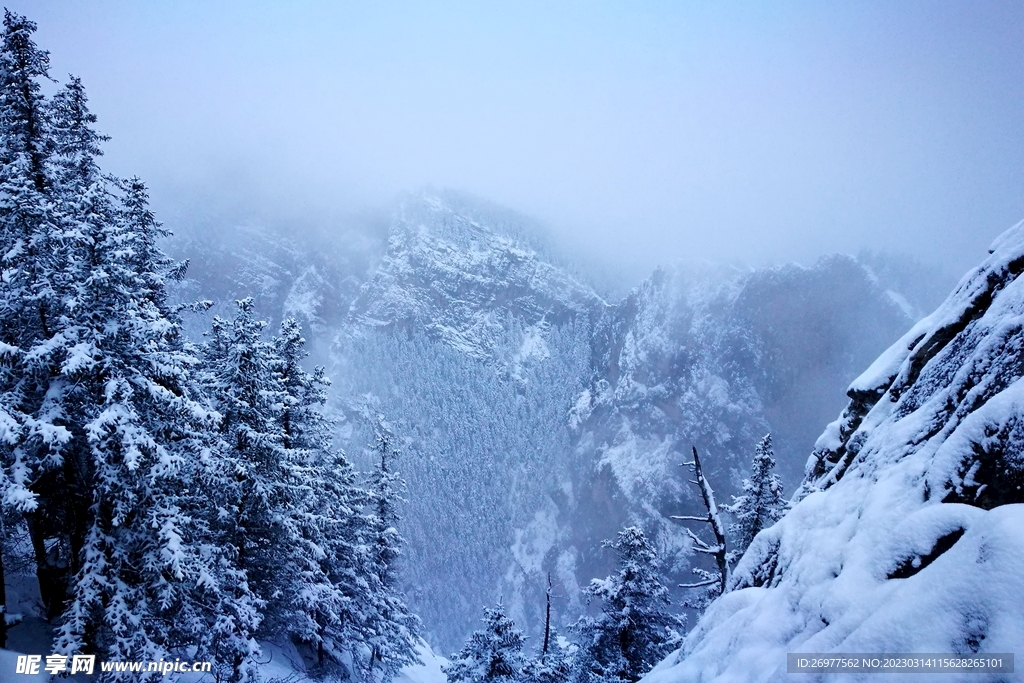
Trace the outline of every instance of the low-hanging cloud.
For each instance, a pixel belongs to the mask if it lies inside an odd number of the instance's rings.
[[[644,269],[672,260],[808,261],[825,252],[871,248],[903,251],[960,272],[977,261],[993,237],[1024,214],[1024,42],[1024,7],[1010,3],[943,5],[928,3],[828,4],[514,3],[501,7],[485,3],[148,3],[59,1],[9,3],[39,23],[38,42],[52,53],[53,76],[82,75],[103,132],[112,135],[104,166],[121,174],[137,173],[149,181],[158,211],[205,204],[230,212],[328,222],[343,212],[383,204],[397,193],[429,184],[472,192],[537,216],[555,227],[560,238],[599,259]]]

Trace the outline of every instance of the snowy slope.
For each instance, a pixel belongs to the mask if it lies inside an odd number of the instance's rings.
[[[645,678],[648,683],[785,680],[786,652],[994,653],[1019,651],[1024,636],[1024,498],[1024,288],[1024,222],[1007,231],[993,245],[990,257],[962,280],[951,296],[932,314],[916,325],[850,385],[850,405],[819,439],[795,507],[781,521],[758,536],[732,576],[732,591],[716,602],[688,636],[682,649]],[[868,674],[865,680],[905,680],[903,675]],[[967,674],[965,680],[1002,680],[995,676]]]

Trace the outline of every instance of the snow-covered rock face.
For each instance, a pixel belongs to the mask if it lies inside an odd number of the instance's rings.
[[[172,295],[183,301],[193,301],[206,298],[215,300],[214,313],[231,318],[234,312],[236,300],[253,297],[259,315],[270,322],[270,329],[274,329],[283,317],[292,317],[299,321],[315,356],[323,355],[316,342],[329,342],[334,330],[343,323],[365,277],[369,264],[379,247],[369,240],[344,237],[335,241],[345,243],[345,248],[340,248],[330,239],[299,234],[285,234],[262,226],[242,225],[216,228],[189,226],[171,240],[168,251],[173,257],[190,261],[186,281],[172,284]],[[186,317],[185,322],[190,336],[200,339],[209,321],[201,317]]]
[[[915,326],[849,387],[850,405],[817,442],[797,504],[779,523],[759,534],[732,576],[732,591],[714,603],[677,653],[646,678],[648,682],[784,680],[787,652],[912,653],[1014,652],[1024,641],[1024,465],[1024,255],[1024,224],[1019,224],[995,241],[990,258],[964,278],[945,303]]]
[[[491,359],[506,337],[510,320],[515,320],[524,327],[567,323],[576,316],[599,315],[605,304],[595,292],[512,237],[495,231],[493,225],[484,225],[471,208],[455,205],[440,197],[430,196],[408,199],[399,209],[388,239],[387,250],[371,279],[364,285],[350,312],[354,320],[364,326],[390,328],[420,328],[433,338],[478,359]],[[522,354],[543,355],[543,338],[527,334],[523,338]]]
[[[757,442],[767,432],[772,432],[784,477],[792,486],[800,480],[807,450],[821,426],[842,404],[836,388],[844,386],[862,363],[874,356],[904,327],[913,321],[865,266],[849,256],[831,256],[810,267],[794,266],[693,276],[677,270],[658,271],[604,318],[594,338],[594,381],[572,410],[581,430],[581,443],[595,443],[627,496],[660,505],[688,498],[692,489],[677,467],[692,444],[707,453],[708,471],[723,491],[734,486],[737,469],[747,465]]]

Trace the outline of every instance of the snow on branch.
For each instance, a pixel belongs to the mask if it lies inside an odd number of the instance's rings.
[[[681,584],[681,587],[693,588],[717,585],[718,594],[724,593],[728,577],[727,548],[725,530],[715,498],[713,489],[703,473],[697,447],[692,447],[693,460],[681,464],[691,468],[696,477],[690,481],[698,486],[707,514],[703,516],[686,515],[672,516],[673,520],[703,522],[710,525],[715,539],[714,543],[707,543],[689,528],[683,527],[693,543],[693,549],[697,552],[714,556],[718,570],[717,575],[710,574],[708,579],[694,584]]]

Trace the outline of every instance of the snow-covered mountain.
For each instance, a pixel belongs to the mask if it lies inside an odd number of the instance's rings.
[[[713,604],[678,652],[645,679],[648,683],[786,680],[786,653],[1007,653],[1024,644],[1024,606],[1017,597],[1024,593],[1024,392],[1024,222],[1003,234],[993,245],[988,260],[964,277],[950,297],[933,313],[916,324],[849,385],[849,405],[818,439],[794,508],[778,523],[759,534],[735,570],[729,592]],[[870,674],[870,680],[905,680],[905,674]],[[960,678],[978,680],[978,674],[962,674]]]
[[[175,225],[177,234],[167,246],[170,254],[181,260],[189,260],[188,279],[174,285],[174,295],[183,301],[213,300],[213,314],[233,317],[236,300],[253,296],[257,311],[274,325],[284,317],[293,317],[301,323],[319,363],[325,356],[318,342],[328,346],[334,332],[345,323],[351,306],[381,250],[379,240],[369,231],[346,231],[330,236],[281,227],[274,229],[258,224],[224,225],[214,222],[199,221],[194,224]],[[200,316],[187,318],[185,322],[191,335],[199,339],[210,321]]]
[[[386,233],[375,239],[319,241],[247,227],[226,243],[211,246],[194,237],[175,252],[193,258],[193,278],[182,296],[230,299],[258,288],[260,312],[271,320],[296,313],[307,327],[317,362],[325,363],[334,382],[332,406],[341,421],[339,441],[358,463],[372,440],[367,416],[384,414],[404,449],[398,465],[408,484],[403,532],[408,540],[405,573],[412,604],[424,618],[428,640],[443,651],[457,649],[485,606],[501,596],[515,621],[534,633],[540,624],[546,573],[557,583],[556,621],[572,620],[583,608],[579,586],[607,572],[613,560],[599,546],[626,522],[641,523],[658,544],[672,571],[688,571],[689,544],[667,515],[696,511],[696,498],[678,464],[692,443],[705,451],[709,472],[721,493],[735,491],[759,437],[771,430],[786,482],[795,486],[819,426],[842,407],[842,390],[856,373],[915,320],[926,301],[925,276],[911,292],[901,285],[914,270],[900,262],[832,256],[808,268],[793,265],[754,270],[669,268],[658,271],[621,301],[609,301],[543,243],[541,230],[514,213],[451,194],[411,196],[397,207]]]
[[[499,230],[503,218],[499,212],[457,202],[452,197],[426,195],[401,204],[397,209],[385,252],[372,277],[363,286],[350,310],[351,322],[362,327],[419,331],[471,357],[483,360],[493,359],[505,340],[509,323],[513,320],[525,328],[545,328],[568,323],[578,317],[599,316],[605,305],[597,293],[561,268],[551,264],[515,234],[515,230]],[[530,354],[528,347],[520,352]]]
[[[840,408],[841,390],[851,377],[916,318],[899,303],[902,298],[863,263],[847,256],[830,256],[807,268],[794,265],[746,271],[690,273],[677,269],[658,272],[621,302],[599,325],[594,338],[591,382],[570,410],[570,422],[577,425],[574,444],[581,467],[575,472],[578,507],[572,515],[581,576],[600,576],[607,566],[599,543],[623,523],[639,523],[659,540],[661,553],[674,571],[689,571],[689,541],[670,515],[701,513],[702,507],[687,471],[680,467],[693,444],[705,454],[705,469],[724,498],[736,491],[760,437],[771,431],[781,472],[790,490],[798,483],[806,456],[821,425]]]

